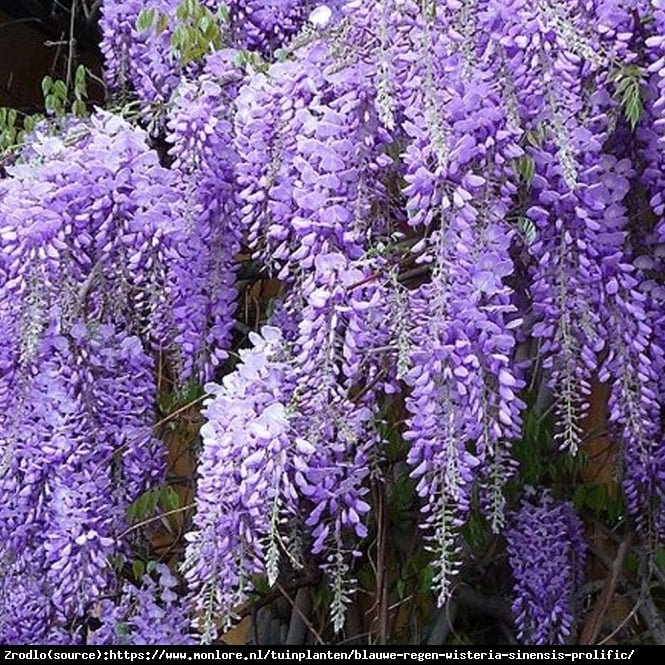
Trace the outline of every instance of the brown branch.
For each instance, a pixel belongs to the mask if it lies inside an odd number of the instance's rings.
[[[376,578],[376,601],[378,632],[378,645],[385,645],[388,641],[388,624],[389,620],[388,601],[387,554],[387,533],[388,521],[385,511],[385,495],[383,485],[375,480],[373,484],[375,503],[377,510],[377,555]]]
[[[163,512],[156,516],[141,521],[127,528],[118,537],[118,541],[130,533],[150,524],[162,520],[162,518],[167,516],[180,513],[195,508],[196,504],[194,502],[179,508]]]
[[[589,619],[585,622],[578,640],[578,645],[595,645],[601,630],[603,621],[609,607],[620,577],[624,562],[632,541],[632,535],[630,532],[621,542],[600,596],[595,604]]]
[[[318,572],[301,578],[286,586],[276,586],[255,600],[249,603],[234,614],[240,619],[244,618],[253,614],[261,608],[271,604],[283,595],[284,588],[290,592],[295,591],[302,587],[311,586],[319,581],[321,574]]]
[[[288,593],[280,583],[276,581],[276,586],[292,607],[294,612],[305,625],[316,639],[318,644],[323,645],[326,643],[305,614],[305,605],[303,602],[303,596],[301,593],[304,587],[299,588],[296,595],[296,601],[293,600]],[[311,608],[311,600],[308,596],[308,604]],[[287,644],[292,644],[294,643],[287,640]],[[289,634],[292,632],[289,629]]]

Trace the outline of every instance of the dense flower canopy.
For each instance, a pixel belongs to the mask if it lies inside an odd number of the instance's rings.
[[[594,381],[609,385],[608,411],[627,516],[639,539],[654,549],[665,540],[665,451],[662,416],[665,399],[665,253],[665,4],[660,0],[328,0],[130,0],[104,0],[101,24],[110,110],[95,109],[88,119],[54,118],[40,124],[7,164],[0,190],[0,641],[19,643],[182,643],[216,640],[264,578],[272,586],[284,572],[314,565],[329,586],[332,632],[341,631],[371,539],[381,537],[381,502],[400,463],[406,470],[438,605],[448,602],[468,550],[465,528],[477,517],[496,535],[506,530],[518,638],[525,643],[562,643],[575,632],[576,589],[583,579],[584,533],[572,506],[545,493],[519,501],[529,422],[552,418],[551,456],[574,460],[585,447],[584,424]],[[164,480],[165,448],[154,430],[163,365],[178,391],[192,381],[206,386],[194,510],[181,559],[129,578],[121,563],[137,555],[127,519],[133,503]],[[278,293],[244,348],[237,349],[236,320],[242,268],[249,261],[279,284]]]

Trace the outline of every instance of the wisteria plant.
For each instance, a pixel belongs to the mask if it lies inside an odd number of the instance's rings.
[[[439,641],[436,610],[481,594],[492,595],[496,630],[479,638],[548,645],[597,639],[597,585],[587,584],[599,543],[622,537],[660,578],[665,536],[665,266],[665,1],[654,0],[104,0],[100,19],[109,105],[82,116],[49,114],[2,155],[0,186],[0,642],[38,644],[214,643],[254,606],[308,589],[321,603],[307,621],[306,640]],[[182,398],[192,386],[203,394],[202,425],[190,451],[196,472],[185,492],[165,492],[173,478],[168,429],[191,404]],[[608,473],[605,484],[595,483],[591,424],[599,396]],[[171,548],[157,550],[153,526],[181,517]],[[652,605],[663,600],[635,578],[627,561],[624,592],[635,586]],[[645,611],[648,641],[659,641],[658,626]],[[408,621],[424,607],[430,609],[418,631]]]

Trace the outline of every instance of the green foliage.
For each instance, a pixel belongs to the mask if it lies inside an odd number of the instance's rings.
[[[146,573],[146,569],[145,562],[139,559],[135,559],[132,564],[132,571],[134,576],[136,580],[140,580]]]
[[[195,401],[204,394],[201,384],[192,381],[176,389],[166,392],[159,396],[158,401],[158,406],[161,413],[166,414],[170,414],[177,410],[185,407]]]
[[[156,19],[160,15],[155,8],[145,8],[140,11],[136,21],[136,27],[139,32],[148,32],[155,24]]]
[[[47,112],[57,116],[61,116],[65,113],[68,95],[66,84],[61,80],[55,80],[50,76],[46,75],[43,79],[41,85],[42,91],[44,98],[45,108]]]
[[[4,107],[0,107],[0,157],[9,153],[21,147],[24,142],[25,135],[33,131],[36,125],[44,117],[40,114],[25,115],[15,109]]]
[[[79,65],[76,70],[73,84],[73,99],[70,99],[68,88],[65,82],[47,75],[43,79],[41,85],[46,112],[57,117],[62,117],[68,110],[77,117],[85,117],[87,113],[87,101],[88,97],[87,84],[87,70],[83,65]]]
[[[462,536],[471,551],[479,551],[486,542],[489,532],[487,521],[478,510],[474,510],[470,515],[468,520],[462,529]]]
[[[87,115],[87,104],[88,94],[86,76],[87,78],[87,70],[83,65],[79,65],[76,70],[74,80],[74,87],[73,89],[74,99],[71,104],[71,110],[74,115],[80,117]]]
[[[517,219],[517,226],[526,246],[532,245],[537,236],[537,228],[533,221],[526,216],[520,215]]]
[[[407,560],[403,568],[402,578],[406,583],[406,588],[421,595],[431,595],[435,571],[431,563],[431,555],[421,548],[417,552]]]
[[[179,509],[181,505],[180,497],[170,485],[162,485],[148,490],[141,495],[133,502],[129,506],[127,510],[127,518],[130,524],[134,524],[154,516],[158,507],[162,510],[167,512]]]
[[[118,638],[125,638],[129,636],[130,632],[129,625],[124,622],[118,622],[114,627],[114,632]]]
[[[157,568],[158,562],[153,560],[144,561],[140,559],[135,559],[132,563],[132,571],[134,578],[138,581],[142,579],[146,574],[151,575]]]
[[[513,445],[513,452],[520,465],[520,475],[526,484],[534,486],[539,485],[546,468],[544,457],[545,443],[549,436],[547,429],[546,419],[532,408],[525,410],[522,438]]]
[[[611,80],[616,84],[615,94],[622,108],[625,117],[628,121],[632,130],[635,130],[643,111],[643,104],[641,94],[641,90],[644,73],[642,68],[636,65],[620,65],[611,75]]]
[[[532,147],[539,148],[543,145],[547,137],[547,127],[545,123],[541,122],[536,125],[536,127],[525,132],[524,137],[525,144]]]
[[[237,67],[249,70],[265,72],[268,70],[269,66],[268,62],[263,59],[260,54],[249,50],[242,49],[237,51],[234,61]]]
[[[0,156],[17,144],[21,130],[17,122],[17,111],[14,109],[0,107]]]
[[[178,6],[175,13],[176,23],[170,38],[170,43],[174,54],[182,66],[194,62],[200,61],[209,53],[220,49],[223,45],[223,35],[224,27],[228,19],[228,8],[222,3],[214,13],[197,0],[183,0]],[[153,30],[159,35],[169,27],[169,16],[154,9],[142,9],[137,18],[136,25],[138,32],[148,32]]]
[[[576,487],[573,497],[573,503],[577,511],[589,510],[600,518],[606,520],[612,525],[618,524],[624,516],[625,511],[621,494],[611,486],[605,483],[599,484],[583,484]]]
[[[535,164],[533,158],[526,153],[516,160],[516,171],[522,182],[528,186],[532,181],[535,174]]]

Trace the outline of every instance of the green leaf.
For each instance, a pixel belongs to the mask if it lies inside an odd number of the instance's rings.
[[[67,98],[67,88],[65,84],[62,80],[56,80],[53,86],[52,91],[53,89],[53,94],[57,96],[60,100],[65,101]]]
[[[247,57],[244,51],[238,50],[234,56],[233,61],[234,66],[241,68],[245,65],[247,61]]]
[[[164,510],[169,511],[176,510],[181,507],[181,503],[180,498],[176,491],[172,487],[167,485],[168,486],[164,486],[160,494],[159,504]]]
[[[229,18],[229,10],[227,4],[221,3],[217,10],[216,15],[220,21],[224,22],[228,22]]]
[[[87,113],[87,108],[85,102],[77,98],[72,104],[71,110],[74,115],[78,117],[84,117]]]
[[[210,28],[214,26],[214,23],[212,17],[204,14],[198,22],[198,30],[205,35]]]
[[[45,98],[49,94],[53,85],[53,81],[51,77],[47,75],[42,79],[41,86],[42,92]]]
[[[400,600],[406,597],[405,590],[406,592],[406,582],[401,577],[396,580],[396,586],[397,596]]]
[[[132,571],[136,580],[140,580],[144,576],[146,572],[146,568],[144,562],[140,560],[134,560],[132,564]]]
[[[80,64],[77,68],[75,74],[75,87],[86,87],[86,69],[84,65]]]
[[[657,547],[655,554],[655,563],[661,570],[665,572],[665,548],[661,547]]]
[[[435,572],[431,564],[425,567],[422,571],[419,587],[421,593],[425,594],[431,591],[434,578]]]
[[[532,244],[535,240],[537,235],[537,228],[532,220],[525,216],[519,216],[517,219],[517,223],[524,240],[525,244],[528,246]]]
[[[51,111],[57,114],[60,107],[58,99],[52,95],[47,95],[45,102],[45,107],[47,111]]]
[[[43,119],[43,116],[39,114],[35,114],[28,116],[24,119],[23,123],[24,131],[29,132],[33,131],[36,125],[39,121]]]
[[[516,169],[522,180],[527,184],[531,183],[535,174],[535,162],[531,156],[526,154],[516,160]]]
[[[629,97],[625,106],[625,114],[631,126],[631,129],[634,130],[638,123],[642,114],[643,107],[639,95]]]
[[[169,20],[166,14],[161,13],[158,18],[155,30],[157,35],[163,33],[168,27]]]
[[[123,622],[120,622],[114,625],[114,631],[118,637],[122,638],[130,635],[130,630],[128,624]]]
[[[633,65],[621,65],[610,74],[610,80],[616,83],[615,96],[619,101],[626,119],[634,132],[643,112],[642,91],[642,85],[644,76],[644,72],[639,66]]]
[[[156,489],[150,489],[142,494],[133,502],[127,507],[127,518],[130,523],[135,523],[153,515],[154,515],[158,499],[158,488]]]
[[[137,18],[136,23],[136,27],[139,32],[144,32],[150,29],[154,23],[156,15],[156,10],[153,8],[141,10]]]
[[[185,26],[179,25],[174,31],[171,37],[171,44],[174,48],[181,49],[186,42],[186,35],[187,35]]]

